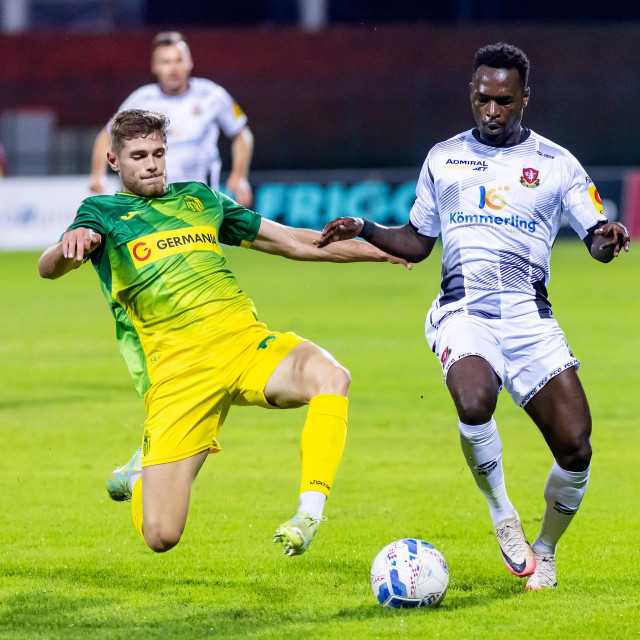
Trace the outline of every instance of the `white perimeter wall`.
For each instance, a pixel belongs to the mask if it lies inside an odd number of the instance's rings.
[[[0,250],[13,250],[42,249],[56,242],[74,218],[78,207],[84,198],[94,195],[88,190],[89,180],[87,176],[10,178],[0,179]],[[118,180],[114,179],[108,183],[107,193],[113,194],[119,186]]]

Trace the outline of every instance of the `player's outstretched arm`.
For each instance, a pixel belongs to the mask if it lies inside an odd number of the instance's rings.
[[[106,156],[110,146],[110,135],[104,127],[98,134],[95,140],[92,155],[92,162],[90,184],[90,190],[96,194],[100,194],[104,193],[106,182],[106,167],[107,161]]]
[[[101,235],[88,228],[79,227],[64,234],[61,241],[53,245],[44,251],[39,260],[38,267],[40,276],[49,279],[56,279],[77,268],[83,264],[84,257],[100,245],[102,239]]]
[[[630,242],[630,236],[628,231],[625,226],[617,222],[608,222],[594,231],[594,236],[590,248],[590,252],[593,258],[602,262],[607,263],[618,256],[622,250],[628,253]]]
[[[388,253],[402,258],[412,263],[420,262],[429,256],[435,244],[436,238],[422,235],[410,224],[398,227],[386,227],[361,218],[344,217],[338,218],[327,224],[320,237],[316,242],[318,247],[326,247],[333,243],[359,237]]]
[[[254,145],[254,138],[252,133],[247,125],[241,131],[232,138],[232,145],[231,149],[232,161],[232,169],[226,184],[227,189],[238,203],[245,207],[251,207],[253,199],[253,193],[248,178],[249,171]]]
[[[393,256],[381,250],[366,242],[352,240],[322,248],[317,246],[322,234],[312,230],[289,227],[263,218],[258,233],[251,247],[256,250],[296,260],[307,261],[348,262],[360,262],[369,261],[402,264],[411,270],[412,265],[407,260]]]

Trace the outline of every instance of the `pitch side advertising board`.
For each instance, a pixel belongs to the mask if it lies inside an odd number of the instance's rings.
[[[295,172],[255,172],[251,177],[255,195],[255,210],[266,217],[291,226],[319,229],[335,217],[346,216],[364,217],[383,224],[400,225],[407,223],[410,209],[415,199],[415,187],[419,169],[401,169]],[[73,219],[81,201],[90,196],[87,176],[62,176],[58,177],[9,177],[0,180],[0,250],[38,250],[56,242]],[[638,174],[620,169],[599,168],[590,170],[590,174],[602,197],[605,213],[610,220],[619,220],[622,205],[625,201],[625,182],[629,173]],[[120,187],[116,177],[111,176],[106,193],[114,193]],[[560,233],[575,236],[565,220]]]

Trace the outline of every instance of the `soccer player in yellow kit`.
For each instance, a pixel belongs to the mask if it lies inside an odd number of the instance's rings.
[[[217,436],[231,405],[253,405],[271,408],[309,406],[301,440],[302,474],[298,513],[278,528],[274,541],[282,541],[287,555],[303,554],[316,533],[342,454],[346,436],[349,373],[326,351],[294,334],[273,332],[257,320],[256,310],[228,268],[220,243],[245,247],[298,260],[343,262],[362,261],[385,261],[405,263],[364,242],[351,241],[320,249],[312,243],[321,236],[315,231],[287,227],[265,219],[199,182],[167,184],[165,174],[167,118],[160,113],[128,109],[114,117],[108,162],[119,174],[124,188],[120,194],[90,197],[80,205],[75,219],[60,241],[45,251],[38,262],[41,277],[56,279],[91,259],[116,321],[118,343],[147,411],[142,446],[125,466],[115,470],[108,483],[109,494],[116,500],[131,500],[134,524],[150,548],[161,553],[178,544],[186,522],[192,484],[208,453],[220,451]]]

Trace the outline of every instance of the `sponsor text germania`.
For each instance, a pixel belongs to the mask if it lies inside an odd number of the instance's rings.
[[[199,226],[163,231],[138,238],[127,243],[135,267],[139,268],[163,258],[180,253],[192,251],[211,251],[222,254],[218,244],[216,231],[212,226]]]

